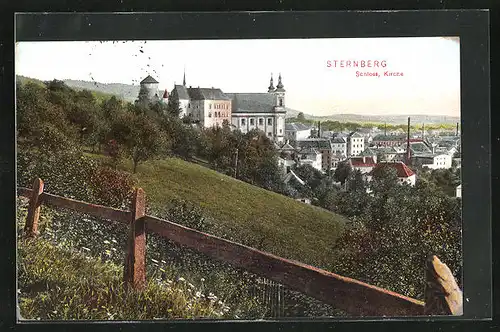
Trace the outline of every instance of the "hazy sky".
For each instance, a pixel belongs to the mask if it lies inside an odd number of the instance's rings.
[[[266,92],[272,72],[276,86],[278,73],[281,73],[286,91],[286,106],[314,115],[326,115],[339,113],[376,114],[434,114],[454,116],[460,116],[460,62],[458,38],[429,38],[415,37],[411,38],[329,39],[249,40],[146,41],[82,42],[19,42],[16,48],[16,74],[45,80],[58,79],[93,80],[104,83],[116,83],[137,84],[149,73],[160,82],[160,88],[172,89],[174,83],[181,84],[185,66],[188,86],[221,88],[225,92]],[[333,60],[357,60],[386,61],[386,68],[349,68],[333,67]],[[381,77],[356,77],[356,71],[380,72]],[[384,77],[384,71],[401,72],[404,76]],[[327,67],[327,60],[331,61],[332,67]]]

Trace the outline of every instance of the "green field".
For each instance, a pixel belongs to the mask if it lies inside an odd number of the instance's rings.
[[[163,210],[172,199],[182,199],[200,207],[206,215],[214,219],[219,229],[236,241],[257,247],[283,257],[297,260],[317,266],[326,266],[334,258],[332,247],[341,232],[346,221],[344,217],[332,213],[324,209],[302,203],[290,198],[260,188],[221,174],[207,168],[175,158],[152,161],[139,165],[137,173],[138,185],[145,190],[148,203],[154,210]],[[130,163],[126,168],[131,169]]]

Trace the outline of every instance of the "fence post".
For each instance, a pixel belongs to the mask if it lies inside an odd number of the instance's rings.
[[[426,277],[425,300],[424,315],[463,315],[463,296],[462,292],[458,286],[456,281],[448,266],[440,261],[438,257],[433,255],[433,256],[428,257],[426,267]]]
[[[131,211],[131,219],[129,233],[128,245],[124,271],[124,280],[126,284],[131,286],[136,289],[142,289],[145,285],[146,278],[145,277],[146,272],[145,265],[146,243],[145,222],[143,217],[145,216],[145,194],[143,188],[137,188],[134,193]]]
[[[28,209],[27,217],[24,230],[26,237],[35,237],[38,233],[38,222],[40,214],[40,209],[41,201],[40,196],[43,192],[44,184],[40,178],[36,178],[34,181],[32,194],[30,198]]]

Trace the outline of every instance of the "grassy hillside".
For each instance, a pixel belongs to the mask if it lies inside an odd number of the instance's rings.
[[[23,319],[65,319],[135,320],[161,318],[165,319],[213,318],[221,318],[224,312],[214,303],[195,296],[185,283],[159,282],[150,277],[144,292],[125,290],[122,279],[123,267],[110,262],[104,262],[96,258],[86,256],[78,252],[66,250],[44,239],[22,240],[18,242],[19,265],[20,313]]]
[[[232,238],[236,241],[251,245],[284,257],[319,266],[326,266],[333,258],[331,248],[341,232],[346,221],[343,217],[320,208],[302,203],[290,198],[257,187],[221,174],[207,168],[174,158],[163,160],[151,161],[139,166],[137,174],[138,184],[145,190],[148,202],[154,210],[163,210],[172,199],[182,199],[201,207],[205,214],[215,219],[221,235]]]

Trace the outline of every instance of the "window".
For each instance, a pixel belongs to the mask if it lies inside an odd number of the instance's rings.
[[[218,115],[218,117],[221,117],[221,112],[219,110]]]
[[[254,118],[250,119],[250,125],[252,125],[253,127],[254,123],[254,119],[252,119]]]
[[[211,112],[209,112],[208,115],[209,118],[211,118]]]
[[[245,125],[246,123],[245,119],[243,119],[245,118],[241,119],[241,125]]]
[[[214,117],[217,117],[217,112],[214,112]]]
[[[272,133],[270,132],[268,132],[268,136],[272,136]]]
[[[282,107],[283,105],[283,100],[281,97],[279,100],[279,106]]]
[[[259,125],[263,125],[263,119],[261,118],[259,118]]]
[[[212,107],[212,104],[209,104],[209,109],[213,108]]]
[[[272,118],[268,118],[267,120],[267,124],[270,125],[272,125]]]
[[[280,134],[282,133],[282,129],[279,130]]]
[[[188,104],[188,108],[190,108],[191,107],[189,102]]]

